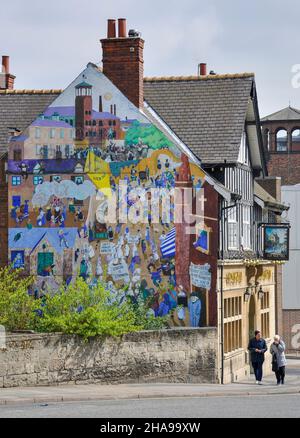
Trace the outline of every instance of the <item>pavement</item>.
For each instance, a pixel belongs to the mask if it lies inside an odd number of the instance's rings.
[[[72,384],[55,386],[39,387],[27,387],[5,388],[0,388],[0,406],[9,405],[35,404],[69,402],[111,400],[121,400],[187,398],[220,397],[231,397],[289,395],[293,395],[300,394],[300,359],[289,359],[287,368],[286,385],[276,386],[276,382],[273,374],[264,378],[263,385],[259,386],[255,384],[254,377],[241,382],[224,385],[210,384],[165,384],[161,383],[109,385],[93,384]]]

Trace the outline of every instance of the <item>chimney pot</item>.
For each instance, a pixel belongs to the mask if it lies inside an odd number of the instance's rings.
[[[125,38],[127,37],[126,28],[126,19],[122,18],[119,18],[118,21],[118,37],[121,38]]]
[[[9,56],[3,55],[2,58],[2,67],[3,73],[4,73],[8,74],[9,72]]]
[[[206,76],[207,74],[207,64],[205,63],[200,63],[199,66],[199,76]]]
[[[108,19],[107,37],[108,38],[116,38],[116,20],[114,19]]]

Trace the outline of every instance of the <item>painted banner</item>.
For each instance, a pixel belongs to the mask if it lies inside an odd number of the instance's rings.
[[[206,289],[210,289],[211,287],[211,273],[210,271],[211,267],[209,264],[201,265],[196,265],[192,263],[191,262],[190,269],[190,276],[192,285],[198,287]]]
[[[128,282],[130,281],[127,263],[123,261],[122,262],[115,265],[111,265],[110,270],[110,272],[112,276],[114,281],[121,281]]]

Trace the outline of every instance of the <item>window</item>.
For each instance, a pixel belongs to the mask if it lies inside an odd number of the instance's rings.
[[[292,149],[295,150],[300,150],[300,129],[298,128],[297,128],[292,131]]]
[[[228,249],[237,249],[238,247],[238,239],[237,228],[238,230],[237,223],[237,208],[236,206],[228,210],[228,217],[227,215],[228,221]]]
[[[59,182],[57,183],[61,182],[61,176],[59,175],[51,175],[50,177],[50,181],[53,182]]]
[[[43,176],[38,175],[34,175],[33,178],[33,184],[36,185],[42,184],[44,180]]]
[[[283,152],[287,151],[288,147],[288,135],[286,130],[285,129],[281,129],[277,131],[276,138],[276,150],[279,152]]]
[[[270,338],[270,294],[267,290],[267,292],[265,292],[263,297],[261,300],[261,329],[263,337],[268,338]]]
[[[41,137],[41,133],[40,128],[36,127],[38,128],[35,128],[35,138],[38,139]]]
[[[41,148],[41,154],[43,159],[48,159],[48,147],[49,146],[45,145]]]
[[[62,159],[62,156],[61,145],[56,145],[55,156],[56,159]]]
[[[21,176],[12,176],[12,185],[15,186],[21,185]]]
[[[74,182],[78,185],[83,184],[84,180],[84,176],[73,176],[72,175],[71,180]]]
[[[51,139],[54,139],[55,137],[55,128],[51,128],[49,134]]]
[[[233,297],[224,299],[224,354],[229,353],[242,348],[242,297],[240,296]]]
[[[17,269],[24,268],[24,264],[25,256],[24,251],[20,250],[22,251],[11,251],[11,262],[14,269]]]
[[[63,139],[64,137],[64,129],[61,129],[60,132],[60,138]]]
[[[251,247],[251,207],[249,206],[243,206],[243,239],[242,243],[244,249],[250,249]]]
[[[22,159],[22,151],[20,150],[14,150],[13,153],[13,160],[16,161],[21,161]]]

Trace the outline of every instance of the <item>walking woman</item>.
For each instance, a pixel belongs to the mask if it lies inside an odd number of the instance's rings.
[[[285,355],[285,344],[281,339],[279,335],[274,336],[274,342],[272,343],[270,348],[270,352],[272,355],[272,371],[274,371],[277,379],[277,385],[284,384],[285,376],[285,368],[287,363]]]

